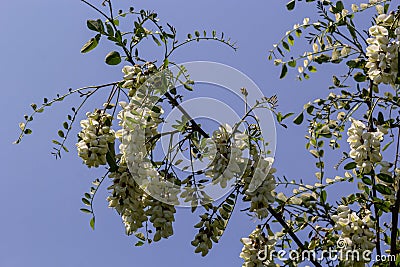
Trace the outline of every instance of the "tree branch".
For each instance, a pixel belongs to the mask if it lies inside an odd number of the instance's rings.
[[[268,210],[271,214],[284,228],[287,232],[292,238],[293,240],[302,251],[308,250],[307,249],[297,236],[290,227],[285,221],[279,213],[274,210],[271,206],[268,206]],[[322,267],[322,266],[318,261],[313,258],[310,258],[312,259],[308,259],[317,267]]]

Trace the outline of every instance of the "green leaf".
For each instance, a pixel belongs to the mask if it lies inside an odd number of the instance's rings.
[[[182,159],[178,159],[175,163],[174,165],[178,165],[184,161]]]
[[[118,170],[118,165],[116,164],[115,155],[115,144],[113,143],[109,143],[108,146],[109,150],[106,154],[106,158],[107,164],[108,164],[110,168],[109,169],[110,172],[114,172]]]
[[[143,241],[145,241],[145,237],[143,233],[139,232],[134,234],[136,235],[135,236],[139,239]]]
[[[288,65],[293,68],[296,67],[296,62],[297,64],[296,60],[292,60],[288,62]]]
[[[56,140],[52,140],[52,144],[53,143],[57,145],[61,145],[61,143],[60,142]]]
[[[193,91],[193,89],[189,84],[185,83],[183,85],[186,90]]]
[[[394,180],[392,176],[384,173],[379,173],[377,176],[379,179],[385,182],[390,183],[394,183]]]
[[[281,72],[280,77],[280,79],[283,79],[286,75],[288,71],[288,69],[285,63],[284,65],[283,63]]]
[[[161,113],[161,109],[157,106],[153,106],[151,110],[156,113]]]
[[[360,82],[364,82],[366,81],[366,77],[363,73],[359,72],[357,72],[353,77],[355,81]]]
[[[159,46],[161,46],[162,45],[160,41],[157,39],[159,38],[157,38],[153,35],[152,34],[152,38],[155,43]]]
[[[114,32],[113,28],[110,24],[106,23],[106,27],[108,35],[110,36],[114,36]]]
[[[317,150],[311,150],[309,151],[315,158],[319,158],[319,154]]]
[[[104,28],[101,20],[87,20],[87,26],[90,30],[99,32],[103,31]]]
[[[339,86],[341,83],[341,81],[337,78],[338,77],[334,75],[332,78],[333,82],[333,83],[335,86]]]
[[[167,57],[164,61],[163,66],[165,69],[168,67],[169,63],[169,61]]]
[[[323,203],[325,203],[327,199],[327,192],[324,190],[321,191],[321,196],[320,196],[322,204]]]
[[[362,179],[363,183],[370,186],[371,184],[372,186],[372,182],[371,179],[367,177],[363,177]]]
[[[286,38],[288,39],[288,43],[293,46],[294,44],[294,37],[290,35]]]
[[[119,53],[120,52],[114,51],[111,52],[106,55],[106,56],[105,60],[106,64],[111,65],[118,65],[121,61],[121,57]]]
[[[316,67],[312,66],[310,66],[309,65],[308,70],[313,73],[316,72],[317,72],[317,71]]]
[[[98,43],[100,39],[100,35],[99,34],[95,36],[97,37],[91,38],[86,44],[85,43],[81,49],[81,53],[86,53],[92,50],[97,47]]]
[[[282,44],[283,48],[290,52],[290,48],[288,43],[284,41],[282,41]]]
[[[139,241],[134,245],[138,247],[145,245],[144,244],[144,242],[143,241]]]
[[[58,134],[61,138],[64,138],[65,136],[64,132],[61,130],[60,131],[59,129]]]
[[[303,122],[304,118],[304,116],[303,112],[299,114],[293,121],[294,124],[299,125]]]
[[[84,212],[82,213],[87,213],[91,214],[92,212],[90,210],[83,208],[81,208],[80,211]]]
[[[336,4],[336,9],[340,12],[344,9],[344,5],[343,5],[342,1],[338,1]]]
[[[390,195],[392,194],[392,190],[387,186],[382,184],[379,184],[375,185],[376,190],[382,194],[386,195]]]
[[[90,206],[91,205],[89,200],[85,198],[82,198],[82,201],[85,205]]]
[[[293,113],[289,113],[285,114],[282,118],[282,120],[286,119],[291,116],[295,114]]]
[[[350,162],[348,163],[344,166],[345,171],[346,170],[351,170],[355,168],[356,168],[356,163],[354,162]]]
[[[95,227],[95,217],[92,217],[90,221],[90,226],[94,231]]]
[[[287,9],[290,11],[294,9],[295,7],[295,0],[293,0],[289,2],[286,4]]]
[[[394,141],[393,140],[391,141],[384,146],[382,150],[383,151],[387,150],[387,149]]]

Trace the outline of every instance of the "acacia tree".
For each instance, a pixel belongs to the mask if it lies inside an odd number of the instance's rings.
[[[265,97],[249,106],[246,100],[249,91],[241,89],[246,108],[239,121],[232,125],[223,124],[212,132],[208,132],[179,105],[184,97],[190,94],[194,83],[184,66],[172,61],[173,52],[191,42],[216,41],[236,50],[235,44],[221,34],[196,31],[180,42],[175,27],[159,22],[156,13],[132,8],[114,14],[111,0],[105,0],[102,8],[81,0],[99,13],[100,19],[87,21],[87,27],[97,34],[82,47],[81,53],[92,51],[104,37],[114,43],[118,49],[107,54],[105,62],[110,65],[117,65],[124,61],[123,79],[111,83],[72,90],[49,101],[46,97],[41,105],[32,104],[33,114],[25,116],[25,122],[20,124],[21,132],[16,144],[33,131],[28,127],[34,116],[53,104],[77,93],[81,100],[58,133],[61,140],[53,140],[55,157],[59,159],[64,151],[68,152],[65,143],[79,114],[98,91],[108,89],[109,95],[103,106],[86,114],[86,119],[80,121],[81,130],[77,142],[78,155],[89,168],[105,167],[107,173],[96,181],[82,200],[87,207],[80,210],[91,215],[90,226],[95,227],[93,202],[99,187],[109,183],[108,203],[122,218],[127,235],[136,235],[138,246],[172,236],[175,206],[186,202],[194,211],[199,208],[205,210],[195,227],[199,230],[192,242],[195,252],[205,256],[223,234],[238,201],[249,202],[248,208],[242,211],[261,220],[260,225],[246,238],[242,238],[244,266],[297,266],[308,263],[317,266],[364,266],[370,263],[376,266],[396,266],[400,265],[398,219],[400,207],[399,170],[397,165],[400,145],[398,106],[400,102],[398,94],[400,81],[399,69],[400,11],[389,1],[372,0],[367,3],[346,5],[341,1],[308,1],[316,5],[318,16],[313,20],[305,18],[302,24],[295,24],[271,50],[269,57],[281,70],[280,78],[284,78],[290,68],[297,68],[299,80],[306,79],[325,64],[343,65],[344,73],[334,75],[328,96],[305,104],[304,109],[292,122],[298,125],[307,122],[308,128],[306,147],[316,159],[315,183],[310,184],[276,174],[268,141],[264,139],[257,110],[269,110],[280,125],[294,113],[283,114],[276,110],[276,97]],[[157,60],[140,58],[139,47],[148,39],[163,50],[163,57]],[[164,110],[179,109],[183,116],[173,127],[173,131],[160,131],[165,119]],[[310,46],[310,50],[296,58],[288,54],[295,41],[303,36]],[[208,184],[229,189],[229,194],[217,203],[206,189]],[[355,192],[346,196],[328,196],[328,192],[344,184],[354,185]],[[336,170],[325,170],[325,149],[335,156],[339,153]],[[178,137],[178,142],[169,142],[166,154],[160,157],[157,148],[165,137],[172,139]],[[356,26],[357,18],[364,14],[371,17],[371,27]],[[315,254],[322,254],[330,250],[340,250],[338,257],[317,258]],[[187,153],[189,160],[188,166],[178,167],[183,162],[175,158],[178,153]],[[122,19],[133,20],[133,28],[121,29],[118,21]],[[282,249],[291,250],[292,257],[284,258],[274,252]],[[201,170],[195,168],[196,163],[207,161],[207,167]],[[287,5],[288,10],[293,10],[298,1],[292,0]],[[342,173],[334,178],[327,178],[333,172]],[[372,261],[373,256],[378,256],[385,260]],[[342,141],[343,131],[347,131],[347,137]]]

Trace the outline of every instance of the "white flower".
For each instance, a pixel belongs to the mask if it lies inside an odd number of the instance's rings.
[[[241,241],[243,244],[242,252],[240,253],[240,257],[244,260],[243,267],[275,267],[280,266],[274,262],[274,257],[277,256],[272,253],[275,249],[277,239],[274,235],[270,236],[266,236],[262,231],[260,227],[258,227],[246,238],[242,238]]]
[[[248,159],[244,157],[243,152],[247,147],[248,139],[247,135],[236,130],[234,134],[231,125],[226,124],[220,126],[218,130],[214,131],[212,137],[205,141],[205,152],[202,157],[208,158],[211,162],[207,168],[206,172],[206,176],[211,177],[214,184],[219,184],[223,188],[227,187],[229,182],[235,178],[239,178],[244,171],[243,167],[248,160]]]
[[[398,75],[398,58],[399,44],[396,32],[400,32],[399,28],[400,25],[393,25],[394,21],[394,15],[381,14],[376,19],[376,25],[369,28],[369,32],[372,37],[367,39],[369,45],[366,50],[366,54],[368,58],[366,66],[368,70],[367,74],[372,81],[377,85],[381,83],[394,85]],[[391,40],[389,32],[392,31],[395,26],[394,33],[397,38]]]
[[[104,112],[105,111],[97,110],[92,113],[87,113],[87,119],[80,122],[82,129],[80,133],[78,134],[79,142],[76,144],[78,152],[78,156],[82,158],[84,163],[89,167],[97,167],[101,165],[106,165],[106,155],[109,149],[109,144],[112,145],[115,139],[115,133],[110,127],[113,119],[111,115]]]
[[[364,173],[370,173],[374,166],[382,160],[382,156],[380,150],[380,144],[384,137],[384,133],[388,131],[381,132],[382,127],[379,127],[376,132],[368,132],[365,124],[360,121],[350,118],[352,124],[347,133],[348,137],[347,141],[350,145],[351,150],[349,154],[350,157],[353,158],[356,163],[358,168]]]
[[[277,170],[271,167],[273,160],[272,158],[261,158],[254,165],[255,170],[252,176],[246,177],[245,182],[248,183],[248,188],[245,192],[245,196],[244,201],[250,201],[250,210],[256,214],[258,218],[266,218],[268,215],[268,207],[270,203],[274,202],[275,198],[275,194],[276,182],[274,175],[273,175]]]
[[[345,241],[345,246],[338,247],[339,251],[339,255],[346,255],[346,251],[354,251],[358,250],[361,256],[364,251],[372,251],[375,247],[374,241],[375,235],[373,231],[374,227],[374,223],[371,219],[370,215],[370,211],[368,210],[361,214],[357,214],[351,211],[347,206],[342,205],[337,208],[337,213],[331,217],[335,223],[334,230],[341,232],[340,236],[339,238]],[[358,262],[354,259],[350,258],[341,259],[343,266],[349,267],[354,266]]]
[[[148,219],[145,213],[145,200],[148,196],[141,190],[130,174],[125,163],[120,163],[118,171],[112,173],[108,176],[113,180],[113,184],[108,188],[111,192],[110,196],[107,198],[110,208],[114,208],[121,216],[125,226],[126,235],[131,235],[144,226],[144,224]]]
[[[364,3],[361,3],[360,6],[361,10],[363,10],[369,7],[369,5]]]

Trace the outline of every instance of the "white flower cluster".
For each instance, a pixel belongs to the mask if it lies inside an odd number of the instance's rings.
[[[172,222],[174,221],[174,216],[175,210],[174,206],[166,204],[157,200],[142,191],[144,190],[153,196],[164,196],[169,203],[177,203],[177,193],[165,192],[166,188],[162,182],[163,178],[152,164],[148,155],[148,150],[151,149],[151,143],[147,144],[146,142],[158,134],[157,127],[162,120],[160,117],[163,112],[162,107],[155,104],[158,98],[150,87],[145,86],[139,87],[135,87],[138,83],[143,84],[145,77],[140,75],[142,70],[139,66],[132,67],[124,67],[123,72],[126,74],[124,78],[126,80],[124,88],[134,88],[130,103],[121,102],[120,105],[123,109],[118,115],[119,125],[123,128],[115,134],[121,141],[119,148],[122,154],[122,160],[125,162],[130,173],[129,177],[131,184],[137,186],[132,188],[133,199],[128,201],[132,207],[136,206],[139,214],[135,214],[136,210],[126,209],[126,213],[122,215],[124,222],[127,227],[127,232],[132,233],[142,226],[143,222],[149,218],[155,229],[153,241],[158,241],[162,238],[167,238],[173,234]],[[133,83],[132,79],[139,74],[137,82]]]
[[[269,204],[274,202],[275,198],[275,193],[276,181],[274,175],[273,175],[276,171],[276,169],[271,167],[273,160],[272,158],[266,158],[260,157],[257,163],[258,164],[254,164],[255,168],[253,175],[245,178],[246,187],[249,187],[245,192],[245,196],[244,201],[250,201],[250,211],[255,212],[258,218],[262,219],[268,216],[268,209]]]
[[[222,235],[226,226],[223,220],[216,219],[212,221],[208,218],[209,214],[205,213],[205,214],[200,215],[201,221],[195,225],[196,228],[200,228],[194,239],[190,243],[197,248],[195,248],[195,253],[201,253],[202,256],[206,256],[213,245],[213,242],[218,243],[219,239]]]
[[[133,66],[124,66],[122,70],[124,74],[124,82],[121,87],[129,89],[131,89],[129,92],[129,96],[132,97],[135,95],[137,89],[142,85],[143,85],[148,78],[157,71],[156,67],[153,63],[149,62],[148,62],[142,65],[137,64]]]
[[[107,189],[111,190],[111,195],[107,199],[109,203],[109,207],[114,208],[121,216],[126,230],[126,234],[130,235],[134,233],[139,229],[143,227],[143,223],[148,220],[147,216],[145,212],[146,205],[145,201],[147,196],[139,187],[130,174],[125,164],[121,163],[117,172],[113,172],[108,176],[113,180],[113,184]]]
[[[374,238],[375,240],[375,233],[371,230],[374,226],[374,222],[370,219],[370,211],[366,211],[362,217],[358,216],[356,213],[351,211],[348,206],[340,205],[337,210],[337,215],[333,215],[332,218],[335,223],[334,229],[341,232],[340,238],[346,242],[338,249],[341,249],[340,255],[347,255],[346,251],[358,251],[359,255],[363,255],[363,251],[372,251],[375,247]],[[351,258],[346,257],[346,258],[343,262],[346,267],[354,266],[354,263]]]
[[[368,75],[377,85],[381,83],[394,85],[398,76],[398,58],[400,39],[400,23],[399,19],[395,19],[395,14],[391,13],[392,14],[380,14],[376,19],[376,25],[369,28],[369,33],[372,37],[367,39],[368,44],[367,51],[368,62],[365,67],[368,68]]]
[[[152,144],[149,140],[154,137],[159,133],[157,129],[159,124],[162,120],[160,117],[163,112],[161,106],[154,105],[152,101],[153,97],[149,96],[150,92],[141,92],[142,89],[147,90],[146,88],[139,88],[136,94],[129,104],[122,102],[120,104],[123,109],[118,115],[122,129],[117,132],[117,136],[121,139],[120,150],[134,179],[138,182],[141,187],[146,189],[148,193],[154,196],[159,196],[170,204],[178,204],[177,191],[170,185],[168,189],[168,183],[165,183],[164,179],[156,169],[150,160],[148,151],[152,149]],[[169,192],[165,192],[167,188]]]
[[[373,132],[368,132],[365,124],[360,121],[350,118],[352,123],[350,127],[347,132],[348,137],[347,141],[350,145],[351,150],[349,155],[356,163],[361,172],[366,174],[370,173],[376,163],[380,162],[382,159],[381,151],[380,150],[381,142],[387,132],[387,130],[382,127],[378,127],[377,131]]]
[[[227,186],[229,181],[236,177],[239,178],[243,172],[243,166],[245,166],[247,161],[243,156],[243,150],[245,150],[247,146],[247,141],[248,135],[238,132],[233,133],[233,129],[230,125],[226,124],[220,126],[218,130],[214,131],[212,137],[206,140],[206,144],[207,152],[203,155],[211,161],[211,164],[207,167],[209,168],[206,172],[206,176],[211,177],[214,184],[219,183],[223,189]]]
[[[77,147],[79,157],[81,157],[86,165],[90,168],[91,167],[96,167],[106,164],[106,155],[109,149],[109,144],[113,144],[115,139],[115,135],[114,131],[110,128],[112,123],[112,116],[100,110],[96,110],[96,111],[92,113],[88,112],[86,115],[87,119],[80,122],[82,129],[78,135],[79,141],[76,145]]]
[[[121,216],[126,230],[126,234],[129,235],[136,233],[136,231],[143,227],[145,222],[149,219],[155,229],[153,241],[158,241],[162,238],[167,238],[173,234],[173,229],[172,224],[174,220],[174,215],[176,211],[174,206],[163,203],[147,195],[138,185],[129,172],[124,162],[120,166],[118,171],[110,174],[109,177],[113,179],[113,184],[107,189],[111,190],[111,195],[107,199],[109,202],[109,207],[114,208]]]
[[[139,88],[131,98],[130,103],[120,102],[120,106],[124,109],[117,115],[123,130],[117,131],[117,136],[122,139],[120,150],[124,157],[129,167],[136,168],[135,174],[141,176],[152,176],[156,175],[152,169],[151,164],[147,159],[147,149],[151,144],[146,144],[146,140],[158,134],[157,128],[162,119],[159,117],[162,115],[163,111],[161,106],[155,104],[154,97],[158,99],[158,97],[153,95],[154,91],[148,87],[144,86]],[[131,67],[127,66],[123,68],[126,71],[131,68],[134,70],[137,67]]]
[[[152,240],[156,242],[163,238],[167,238],[173,235],[173,228],[172,224],[175,220],[174,215],[176,211],[175,206],[167,204],[151,198],[146,203],[149,208],[146,213],[150,218],[150,223],[151,221],[156,231]]]
[[[353,4],[352,3],[351,8],[353,12],[358,12],[374,6],[375,6],[377,10],[379,10],[383,9],[383,6],[377,4],[382,4],[388,1],[389,0],[369,0],[369,3],[362,3],[358,6],[357,4]]]
[[[280,265],[274,263],[272,252],[274,249],[276,242],[275,236],[269,236],[267,237],[260,227],[257,227],[249,236],[248,238],[242,238],[241,241],[244,245],[240,254],[240,258],[244,259],[243,267],[275,267]]]

